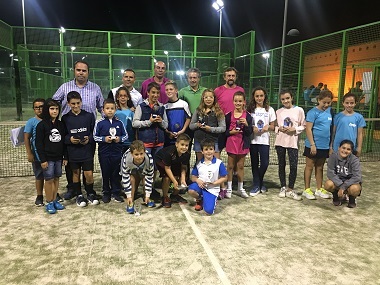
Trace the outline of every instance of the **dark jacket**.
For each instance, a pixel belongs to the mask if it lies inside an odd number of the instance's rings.
[[[246,113],[246,118],[248,125],[243,127],[243,149],[247,149],[250,148],[251,136],[253,132],[252,123],[252,117],[249,113],[245,111]],[[231,117],[233,113],[234,112],[230,112],[225,116],[226,126],[226,131],[219,136],[218,143],[219,150],[222,150],[224,147],[225,149],[227,137],[231,136],[230,135],[230,130],[229,130],[231,122]]]

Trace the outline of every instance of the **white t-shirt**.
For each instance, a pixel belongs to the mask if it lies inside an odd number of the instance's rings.
[[[267,112],[264,108],[258,107],[255,109],[255,113],[251,113],[251,114],[253,121],[253,126],[255,126],[260,129],[268,125],[276,120],[276,115],[274,109],[270,106]],[[251,140],[251,144],[255,144],[268,145],[270,144],[270,136],[269,132],[265,132],[260,135],[261,134],[253,134],[253,139]]]

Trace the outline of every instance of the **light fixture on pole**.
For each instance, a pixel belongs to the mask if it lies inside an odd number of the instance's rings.
[[[71,68],[75,69],[74,68],[73,53],[74,50],[75,52],[76,48],[75,46],[72,46],[70,47],[71,51]]]
[[[167,72],[169,72],[169,52],[165,50],[164,53],[166,55],[167,59]]]
[[[26,30],[25,15],[25,9],[24,0],[22,0],[22,5],[23,21],[23,30],[24,42],[25,48],[27,43],[26,38]]]
[[[283,28],[282,37],[281,52],[280,63],[279,80],[279,84],[277,108],[281,107],[280,106],[280,98],[279,93],[281,92],[282,88],[283,67],[284,61],[284,54],[285,40],[286,34],[287,16],[288,4],[288,0],[285,0],[284,13]],[[287,35],[292,36],[297,36],[299,35],[299,31],[296,29],[291,29],[288,33]]]
[[[214,2],[213,2],[212,6],[218,13],[219,11],[219,41],[218,50],[218,54],[220,57],[221,49],[221,40],[222,22],[222,11],[224,8],[224,2],[222,0],[218,0]]]
[[[64,38],[63,34],[66,32],[65,28],[61,27],[59,29],[60,43],[60,47],[61,63],[61,67],[60,72],[61,70],[61,76],[63,76],[64,82],[66,78],[65,74],[66,74],[65,64],[65,55],[66,53],[64,49]],[[59,68],[57,73],[57,70],[56,68],[55,71],[57,74],[59,72]],[[67,63],[66,64],[67,66]]]
[[[270,55],[270,53],[263,53],[262,56],[265,60],[266,58],[266,66],[265,81],[265,88],[268,86],[266,86],[268,71],[268,62]]]
[[[181,34],[178,33],[176,36],[176,37],[180,42],[180,55],[182,58],[182,47],[183,49],[182,43],[182,39],[183,39]],[[183,59],[182,61],[182,67],[181,67],[182,69],[184,64],[183,63]]]

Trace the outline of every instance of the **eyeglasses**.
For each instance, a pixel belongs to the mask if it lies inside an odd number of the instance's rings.
[[[39,105],[41,106],[36,106],[32,109],[38,110],[36,109],[42,109],[43,107],[43,105]]]

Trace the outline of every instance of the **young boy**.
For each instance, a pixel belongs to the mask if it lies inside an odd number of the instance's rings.
[[[222,161],[214,156],[215,150],[215,142],[210,139],[206,139],[201,142],[201,146],[203,157],[194,167],[192,171],[192,180],[193,182],[189,187],[188,193],[196,199],[195,211],[199,211],[204,210],[207,214],[212,215],[215,209],[217,200],[220,190],[220,185],[227,181],[227,171],[225,166]]]
[[[174,145],[178,136],[186,131],[190,123],[191,115],[188,104],[187,102],[183,100],[178,98],[178,89],[177,84],[173,81],[169,81],[165,83],[165,91],[168,98],[168,103],[164,104],[168,122],[168,126],[165,132],[165,147],[170,145]]]
[[[121,162],[121,166],[120,173],[122,176],[122,186],[126,194],[127,198],[127,204],[126,211],[131,214],[135,213],[134,212],[134,197],[140,183],[141,179],[145,180],[144,186],[145,188],[145,205],[150,208],[155,207],[155,203],[152,201],[150,201],[150,196],[152,191],[153,181],[154,168],[153,159],[151,155],[146,152],[143,142],[139,140],[134,140],[131,144],[129,148],[123,155]]]
[[[348,205],[349,208],[356,208],[356,197],[361,194],[362,186],[361,188],[362,179],[360,161],[357,156],[353,155],[354,143],[349,140],[344,140],[340,143],[338,151],[333,153],[328,159],[327,174],[328,179],[325,183],[325,189],[328,191],[333,193],[333,203],[336,207],[341,205],[344,194],[347,194],[349,198]]]
[[[190,154],[188,151],[189,144],[191,139],[187,134],[180,134],[177,138],[175,144],[164,148],[157,152],[155,157],[155,161],[157,168],[160,173],[160,177],[162,177],[162,190],[163,194],[162,205],[167,208],[171,207],[172,202],[181,203],[187,203],[187,200],[179,195],[179,184],[187,186],[186,181],[186,169],[190,159]],[[173,184],[173,193],[168,197],[169,186],[170,180]]]
[[[35,116],[27,121],[24,130],[24,139],[28,162],[32,163],[32,167],[35,177],[35,184],[37,195],[35,202],[35,205],[39,207],[44,205],[43,190],[44,185],[44,181],[43,172],[41,167],[41,163],[36,153],[36,147],[35,143],[36,135],[36,129],[37,125],[42,119],[42,109],[45,101],[46,100],[42,98],[38,98],[33,101],[33,108]]]
[[[38,124],[36,128],[36,141],[35,139],[37,154],[41,163],[41,167],[43,171],[46,202],[47,200],[46,211],[50,214],[55,214],[57,210],[62,210],[65,208],[57,199],[57,194],[59,186],[59,179],[62,174],[62,165],[67,165],[67,151],[64,142],[64,138],[66,134],[64,124],[58,119],[61,109],[60,103],[52,99],[47,99],[43,107],[42,116],[42,120]]]
[[[82,99],[80,94],[76,91],[72,91],[67,94],[67,102],[71,109],[68,113],[62,116],[62,121],[65,125],[66,129],[65,144],[67,145],[68,159],[73,177],[73,192],[76,197],[76,202],[79,207],[85,207],[89,203],[97,206],[99,203],[96,193],[93,188],[94,184],[93,172],[94,164],[94,147],[93,132],[95,121],[93,114],[81,109],[82,107]],[[80,178],[81,170],[83,170],[86,182],[85,183],[85,190],[87,194],[87,199],[82,195]]]
[[[113,99],[105,99],[103,106],[103,112],[105,117],[96,121],[94,131],[94,140],[99,144],[98,151],[99,159],[102,175],[102,195],[103,193],[102,201],[105,203],[110,203],[111,197],[117,202],[124,202],[124,198],[120,196],[121,184],[121,180],[119,172],[120,170],[120,163],[122,155],[123,143],[128,137],[124,124],[115,117],[116,105]]]

